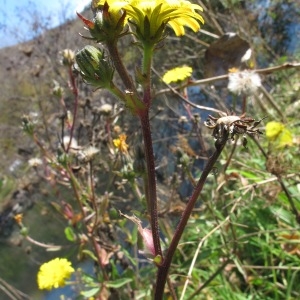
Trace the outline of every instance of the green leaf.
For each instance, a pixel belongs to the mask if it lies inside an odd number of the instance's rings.
[[[158,264],[156,265],[161,265],[162,261],[162,259],[161,255],[157,255],[154,259],[154,261],[153,259],[154,263]]]
[[[119,279],[112,281],[110,281],[106,282],[106,286],[110,288],[116,288],[116,289],[121,287],[130,282],[134,279],[130,278],[121,278],[123,279]]]
[[[133,266],[135,266],[137,265],[137,262],[128,251],[124,248],[122,251],[123,251],[127,259],[128,258],[130,262]]]
[[[84,250],[81,252],[89,256],[95,261],[97,261],[97,259],[93,252],[89,250]]]
[[[242,171],[239,172],[242,176],[250,180],[252,180],[256,181],[261,180],[261,177],[256,176],[259,174],[255,173],[254,173],[247,171],[242,170]]]
[[[281,207],[275,206],[270,206],[270,209],[274,215],[282,221],[288,224],[293,224],[294,216],[288,211]]]
[[[86,298],[88,298],[92,297],[98,293],[100,289],[100,287],[96,287],[96,288],[91,289],[87,291],[81,291],[81,293],[80,294]]]
[[[67,239],[68,240],[72,242],[74,242],[76,239],[76,235],[71,227],[66,227],[64,231],[65,235]]]

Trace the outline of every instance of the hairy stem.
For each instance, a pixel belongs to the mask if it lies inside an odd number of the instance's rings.
[[[157,203],[156,186],[155,167],[155,163],[153,149],[151,131],[149,117],[149,112],[147,109],[144,113],[139,115],[143,135],[145,156],[147,172],[146,173],[146,182],[148,189],[146,192],[147,205],[149,205],[148,209],[150,213],[150,219],[151,226],[154,245],[155,253],[157,255],[162,255],[159,235],[158,216]]]
[[[135,87],[131,78],[127,71],[119,54],[118,48],[117,47],[116,42],[111,42],[113,43],[107,43],[107,47],[110,54],[110,56],[119,75],[124,84],[126,89],[131,92],[135,92]]]
[[[212,156],[209,158],[207,163],[195,188],[190,198],[178,224],[170,245],[162,264],[160,266],[157,274],[155,296],[155,300],[160,300],[163,298],[164,288],[173,256],[176,250],[181,237],[196,202],[202,190],[206,180],[209,174],[212,170],[224,147],[228,138],[228,132],[226,132],[224,136],[221,140],[217,140],[215,145],[216,149]]]

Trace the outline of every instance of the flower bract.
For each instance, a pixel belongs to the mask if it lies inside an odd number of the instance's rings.
[[[108,11],[109,8],[107,2],[102,2],[105,4],[101,6],[101,11],[97,11],[93,20],[93,21],[86,19],[81,14],[77,13],[78,16],[83,22],[86,26],[86,29],[90,31],[91,38],[86,37],[87,39],[91,39],[97,42],[114,42],[118,37],[122,35],[122,32],[124,28],[125,22],[126,12],[121,12],[119,7],[113,7]]]
[[[172,82],[182,81],[190,77],[192,73],[192,68],[187,66],[182,66],[184,67],[178,67],[171,70],[170,70],[164,74],[162,80],[166,83],[168,84]]]
[[[56,258],[54,259],[41,265],[37,276],[37,281],[39,289],[43,289],[50,290],[54,288],[63,287],[65,284],[65,280],[70,278],[71,275],[74,271],[73,267],[71,266],[71,262],[64,258]]]

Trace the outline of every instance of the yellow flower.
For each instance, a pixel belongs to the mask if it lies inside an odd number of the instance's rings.
[[[234,67],[233,68],[229,68],[228,71],[230,73],[234,73],[239,72],[239,69]]]
[[[171,70],[170,70],[164,74],[162,80],[166,83],[168,84],[172,82],[182,81],[190,77],[192,73],[192,68],[187,66],[182,66],[184,67],[178,67]]]
[[[75,271],[72,267],[70,262],[67,259],[63,258],[56,258],[54,259],[41,265],[37,276],[37,281],[39,289],[43,289],[50,290],[54,288],[63,287],[65,284],[65,280],[70,278],[71,274]]]
[[[284,127],[284,126],[281,122],[271,121],[266,124],[266,137],[270,140],[272,140],[278,137],[281,132],[283,131]]]
[[[292,134],[288,129],[284,129],[281,134],[279,138],[278,145],[279,149],[280,148],[288,146],[292,146],[293,144],[293,138]]]
[[[266,136],[271,142],[275,142],[275,143],[279,149],[280,148],[287,146],[291,146],[293,143],[293,137],[291,131],[285,128],[285,126],[281,122],[271,121],[266,124]]]
[[[113,141],[114,145],[119,151],[123,153],[127,153],[128,151],[128,144],[126,142],[126,138],[127,138],[126,134],[120,134],[118,139],[114,139]]]
[[[23,214],[19,213],[21,214],[16,214],[14,217],[15,220],[18,225],[21,225],[22,224]]]
[[[168,23],[178,37],[185,34],[184,26],[191,28],[195,32],[199,31],[200,27],[199,22],[204,23],[204,18],[196,11],[203,11],[202,7],[196,4],[192,4],[191,2],[183,0],[126,0],[106,0],[109,6],[109,11],[115,12],[120,9],[126,10],[126,16],[136,27],[136,31],[137,37],[141,40],[151,42],[154,44],[158,42],[162,39],[164,30]],[[105,1],[101,0],[97,5],[103,5]]]

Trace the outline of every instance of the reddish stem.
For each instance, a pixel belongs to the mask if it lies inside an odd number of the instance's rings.
[[[172,259],[187,223],[196,202],[202,190],[206,180],[213,168],[215,163],[220,155],[225,145],[228,138],[228,134],[227,132],[221,140],[217,140],[215,145],[216,149],[212,156],[210,157],[192,194],[182,215],[168,250],[163,261],[162,265],[160,265],[158,270],[156,282],[155,296],[154,300],[159,300],[163,299],[164,289],[168,274]]]
[[[147,169],[147,179],[146,177],[148,189],[146,197],[151,220],[150,220],[155,251],[155,255],[162,255],[159,234],[158,217],[157,202],[156,187],[155,164],[153,149],[151,131],[149,117],[149,113],[148,109],[143,112],[139,114],[143,136],[144,143],[145,157]]]

